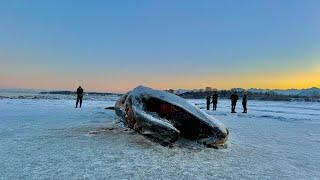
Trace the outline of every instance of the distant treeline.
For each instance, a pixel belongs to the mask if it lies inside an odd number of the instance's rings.
[[[40,92],[40,94],[50,94],[65,95],[74,95],[77,93],[74,91],[50,91],[46,92]],[[108,96],[109,95],[119,95],[119,96],[122,94],[113,93],[109,93],[93,92],[85,92],[85,94],[92,95]]]
[[[305,101],[316,102],[320,102],[320,97],[306,97],[290,95],[280,95],[273,92],[257,93],[252,92],[248,91],[250,92],[246,92],[248,96],[249,99],[254,100],[261,100],[282,101]],[[186,99],[204,99],[208,96],[210,96],[214,93],[211,91],[189,91],[191,92],[187,92],[177,95],[179,96]],[[74,95],[77,93],[73,91],[49,91],[47,92],[40,92],[40,94],[47,94],[66,95]],[[221,90],[217,91],[219,95],[219,98],[225,99],[229,99],[232,92],[231,90]],[[91,92],[87,92],[84,94],[91,95],[105,96],[112,95],[120,96],[123,94],[111,93]],[[239,96],[241,99],[244,93],[243,91],[242,91],[237,93]]]
[[[260,93],[246,92],[246,95],[247,93],[249,99],[256,100],[263,100],[282,101],[315,101],[320,102],[320,97],[306,97],[290,95],[281,95],[271,92]],[[180,94],[179,95],[179,96],[187,99],[203,99],[213,94],[213,92],[207,91],[199,92],[189,91],[191,92],[187,92]],[[221,90],[216,92],[218,93],[220,98],[225,99],[229,99],[232,92],[231,90]],[[237,93],[240,99],[243,96],[244,92],[237,92]]]

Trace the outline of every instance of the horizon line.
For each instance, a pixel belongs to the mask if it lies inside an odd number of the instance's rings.
[[[207,87],[203,88],[195,88],[191,89],[179,88],[172,89],[174,88],[169,88],[163,89],[155,88],[153,89],[166,90],[185,90],[189,91],[200,90],[205,90],[205,88],[209,87],[213,89],[210,91],[219,90],[217,91],[226,90],[241,89],[248,90],[252,89],[263,90],[303,90],[315,88],[320,89],[320,86],[313,86],[305,88],[293,88],[295,87],[287,88],[258,88],[254,87],[246,88],[239,87],[227,88],[216,88],[207,86]],[[27,91],[40,91],[44,92],[53,91],[76,91],[71,89],[65,88],[67,89],[59,88],[34,88],[14,87],[0,87],[0,90],[5,90],[12,91],[16,90]],[[121,91],[117,91],[99,90],[95,90],[89,89],[89,90],[85,92],[100,93],[116,93],[114,94],[124,93],[130,91],[130,90]]]

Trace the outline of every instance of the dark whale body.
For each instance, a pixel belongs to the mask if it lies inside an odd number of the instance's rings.
[[[115,109],[117,115],[121,118],[125,125],[163,145],[168,145],[176,141],[179,136],[192,140],[196,140],[210,147],[215,147],[224,144],[228,138],[229,132],[227,128],[219,121],[208,115],[182,98],[173,94],[164,91],[156,90],[141,86],[137,87],[123,96],[116,102]]]

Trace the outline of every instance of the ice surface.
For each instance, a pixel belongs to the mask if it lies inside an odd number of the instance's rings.
[[[228,100],[220,100],[217,111],[206,111],[211,115],[223,122],[230,129],[230,137],[228,141],[228,148],[218,150],[206,148],[196,143],[181,138],[173,148],[164,147],[146,139],[142,136],[119,126],[117,118],[113,111],[104,109],[105,107],[114,105],[116,98],[104,98],[103,101],[84,99],[83,109],[75,109],[72,98],[58,100],[46,99],[0,99],[0,179],[202,179],[320,179],[320,103],[296,102],[280,102],[248,101],[248,114],[239,113],[235,114],[230,113],[230,105]],[[201,109],[205,108],[204,100],[189,100]],[[242,111],[240,102],[237,107],[238,112]]]

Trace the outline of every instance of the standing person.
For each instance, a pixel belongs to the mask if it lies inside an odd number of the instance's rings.
[[[216,111],[218,99],[219,96],[217,92],[215,91],[213,95],[212,96],[213,110],[214,111]]]
[[[246,92],[243,96],[242,100],[243,112],[243,113],[247,113],[247,95]]]
[[[76,93],[77,92],[76,109],[78,106],[79,101],[80,103],[80,109],[82,105],[83,93],[84,92],[81,86],[80,85],[77,89]]]
[[[207,106],[207,110],[210,110],[211,97],[209,96],[206,97]]]
[[[238,98],[239,99],[237,94],[235,93],[237,92],[233,92],[230,97],[231,101],[231,113],[236,113],[235,110],[237,102]]]

